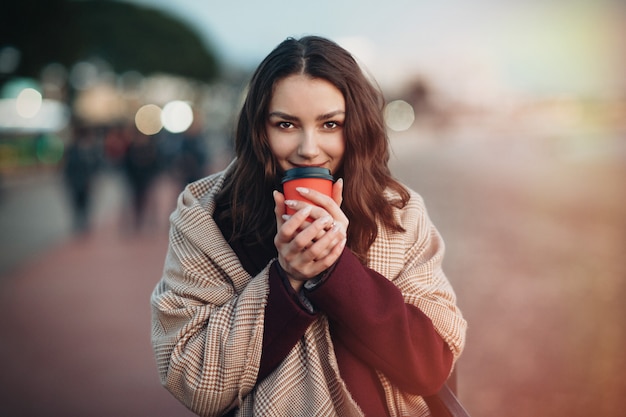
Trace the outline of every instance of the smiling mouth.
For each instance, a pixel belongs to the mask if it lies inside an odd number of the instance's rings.
[[[301,168],[318,167],[325,167],[325,163],[320,163],[322,164],[291,164],[295,167]]]

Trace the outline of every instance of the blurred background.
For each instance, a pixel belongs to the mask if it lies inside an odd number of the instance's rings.
[[[626,389],[626,325],[626,261],[626,5],[619,0],[523,1],[366,1],[222,2],[146,0],[125,1],[9,0],[0,4],[0,362],[0,416],[67,415],[185,416],[192,415],[160,386],[150,345],[150,294],[160,277],[167,244],[168,217],[184,184],[223,168],[232,157],[233,124],[251,71],[285,37],[313,34],[330,37],[351,51],[378,84],[387,99],[385,116],[393,152],[391,163],[394,174],[424,196],[431,215],[447,243],[445,268],[469,324],[466,350],[458,363],[459,397],[473,417],[621,416]]]

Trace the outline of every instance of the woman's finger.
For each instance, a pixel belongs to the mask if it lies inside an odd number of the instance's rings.
[[[285,199],[283,194],[276,190],[272,192],[275,203],[275,212],[277,224],[277,230],[281,227],[284,221],[285,211]]]
[[[334,197],[331,197],[312,189],[300,187],[295,189],[304,197],[326,211],[337,221],[343,223],[347,226],[349,222],[339,205],[342,201],[343,181],[339,181],[334,185],[333,192]]]
[[[332,227],[333,220],[331,216],[327,215],[316,220],[307,227],[301,230],[293,237],[293,241],[299,250],[303,250],[307,249],[316,242],[318,236],[323,236],[326,229]]]
[[[299,210],[307,206],[311,206],[311,212],[306,222],[302,224],[301,230],[309,226],[315,220],[329,215],[328,211],[321,207],[316,205],[312,205],[303,201],[295,200],[285,200],[284,205],[295,211]],[[288,219],[290,217],[289,213],[282,216],[284,220]]]
[[[333,184],[332,191],[332,198],[339,207],[341,206],[343,199],[343,180],[344,179],[340,178]]]
[[[276,244],[290,242],[298,232],[298,231],[306,221],[311,211],[312,206],[308,205],[291,216],[288,220],[284,221],[282,216],[277,217],[277,224],[279,224],[275,241]],[[280,224],[278,219],[278,218],[280,218]]]
[[[335,262],[343,249],[346,240],[345,236],[342,232],[340,226],[335,225],[332,229],[325,233],[325,235],[318,241],[314,243],[311,247],[307,249],[309,258],[314,262],[323,264],[326,268]]]

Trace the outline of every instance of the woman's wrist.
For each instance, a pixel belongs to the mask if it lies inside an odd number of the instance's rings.
[[[290,277],[277,260],[275,264],[279,275],[282,281],[284,286],[290,294],[294,300],[300,304],[303,307],[310,313],[314,312],[314,309],[310,302],[304,295],[302,289],[305,281],[296,280]]]
[[[328,268],[315,276],[308,279],[297,279],[292,277],[282,266],[278,260],[277,263],[278,269],[286,285],[288,283],[298,295],[302,291],[311,291],[322,285],[328,278],[335,268],[338,262],[336,262]]]
[[[285,273],[288,281],[291,286],[295,291],[297,293],[301,290],[305,282],[306,281],[297,280],[292,278],[289,274]]]

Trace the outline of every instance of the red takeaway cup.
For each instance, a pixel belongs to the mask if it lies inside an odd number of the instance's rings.
[[[287,170],[282,180],[283,192],[286,200],[296,200],[303,201],[310,204],[315,204],[302,196],[296,189],[298,187],[303,187],[318,191],[328,196],[332,196],[333,178],[329,169],[318,167],[300,167]],[[294,214],[296,210],[286,207],[286,213],[290,215]]]

